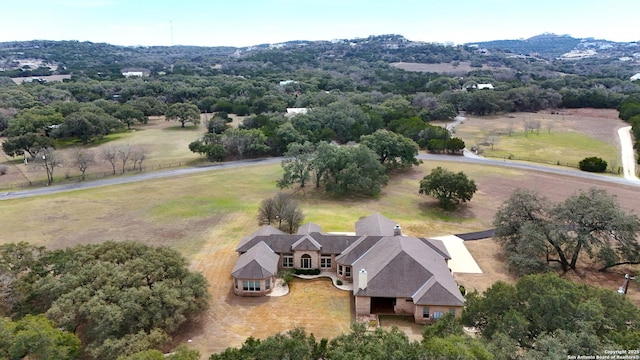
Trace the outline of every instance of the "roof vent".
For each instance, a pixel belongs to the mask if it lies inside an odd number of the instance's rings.
[[[401,228],[400,225],[396,224],[394,228],[394,236],[401,236],[402,234]]]

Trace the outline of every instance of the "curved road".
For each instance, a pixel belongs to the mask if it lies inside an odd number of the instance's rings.
[[[635,162],[629,126],[619,130],[622,152],[623,167],[625,176],[624,178],[585,172],[567,168],[527,163],[498,159],[491,159],[478,156],[469,151],[465,151],[463,156],[423,154],[418,155],[419,159],[434,161],[461,162],[506,167],[530,171],[537,171],[625,185],[640,187],[640,181],[635,175]],[[95,181],[74,183],[47,187],[0,193],[0,200],[13,199],[52,194],[62,192],[106,186],[136,182],[224,169],[264,164],[278,163],[282,161],[282,157],[239,161],[215,164],[208,166],[188,168],[182,168],[170,170],[146,173],[122,177],[107,178]]]

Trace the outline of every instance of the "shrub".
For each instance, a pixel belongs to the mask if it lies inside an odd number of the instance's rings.
[[[5,175],[7,172],[8,171],[8,167],[4,165],[0,165],[0,175]]]
[[[590,172],[596,172],[600,173],[605,171],[608,165],[606,161],[598,157],[589,157],[584,159],[579,162],[579,166],[580,170]]]
[[[320,269],[294,269],[294,274],[299,275],[319,275],[320,273]]]
[[[283,270],[277,275],[285,281],[285,283],[289,284],[293,278],[293,272],[290,270]]]
[[[337,285],[343,285],[343,284],[342,280],[338,279],[336,282]]]

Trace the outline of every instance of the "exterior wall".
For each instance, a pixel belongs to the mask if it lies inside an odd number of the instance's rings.
[[[322,268],[322,270],[327,271],[332,271],[336,272],[337,268],[337,265],[335,259],[336,255],[334,254],[320,254],[320,257],[329,256],[331,257],[331,267],[329,268]]]
[[[293,267],[289,267],[285,268],[283,265],[284,257],[285,254],[294,254],[292,253],[278,253],[278,254],[280,257],[278,264],[278,270],[293,270]],[[295,264],[295,257],[294,259],[294,266]]]
[[[352,282],[353,280],[353,270],[351,266],[336,264],[336,273],[338,278],[342,280]],[[346,269],[347,267],[351,269],[350,276],[346,276]],[[342,266],[343,271],[340,273],[339,267]]]
[[[359,296],[355,296],[355,311],[357,315],[365,315],[370,314],[371,304],[371,298],[369,297]]]
[[[455,309],[455,317],[460,317],[462,312],[463,307],[456,307],[436,306],[419,305],[415,306],[414,319],[416,323],[423,324],[430,323],[437,320],[433,320],[433,313],[437,312],[441,312],[445,314],[449,313],[450,309]],[[423,309],[428,306],[430,315],[428,319],[423,317]]]
[[[274,288],[276,277],[267,278],[270,280],[270,288],[267,290],[265,290],[265,284],[267,279],[248,279],[233,278],[234,286],[234,293],[240,296],[253,297],[264,296],[272,292],[273,286]],[[256,281],[260,281],[260,291],[243,291],[243,281],[250,281],[248,280]]]
[[[307,254],[311,256],[311,269],[319,269],[320,263],[320,255],[318,251],[294,251],[293,255],[294,257],[294,268],[299,269],[301,269],[301,261],[302,255]]]
[[[396,300],[394,308],[394,312],[398,315],[412,315],[415,313],[415,309],[416,307],[411,298],[396,298]]]

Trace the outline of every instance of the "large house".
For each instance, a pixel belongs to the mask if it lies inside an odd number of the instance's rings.
[[[465,303],[447,263],[451,258],[442,241],[433,239],[411,237],[402,235],[400,227],[394,222],[378,213],[358,220],[355,225],[355,235],[325,234],[318,225],[311,223],[301,226],[296,234],[287,234],[271,226],[265,226],[242,240],[236,250],[240,255],[232,271],[234,293],[241,296],[263,296],[271,292],[278,272],[287,269],[319,269],[325,272],[332,272],[343,281],[352,283],[356,315],[385,314],[412,315],[417,323],[425,323],[438,318],[449,312],[459,316]]]

